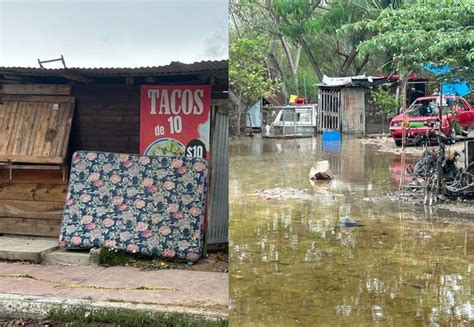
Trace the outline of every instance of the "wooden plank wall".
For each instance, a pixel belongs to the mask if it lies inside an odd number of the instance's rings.
[[[139,87],[132,87],[123,85],[113,86],[94,86],[74,86],[72,95],[76,97],[76,105],[71,132],[67,158],[70,159],[72,152],[81,149],[88,150],[139,153]],[[13,179],[9,181],[8,170],[0,168],[0,234],[8,234],[58,237],[67,188],[67,181],[62,181],[62,171],[17,170],[13,170]],[[40,86],[26,86],[26,91],[34,93],[52,91]],[[4,88],[3,91],[12,93],[25,92],[25,88],[15,89]],[[63,89],[59,88],[58,93],[64,93]]]
[[[8,171],[4,169],[0,169],[0,234],[10,234],[25,235],[58,237],[64,203],[66,198],[67,186],[67,182],[62,180],[62,174],[59,170],[54,171],[34,170],[19,170],[13,172],[13,179],[9,181]]]
[[[14,170],[12,181],[9,177],[9,170],[0,168],[0,234],[7,234],[58,237],[67,188],[67,181],[63,181],[61,170]],[[54,101],[63,102],[64,96],[71,94],[71,85],[31,85],[19,84],[17,85],[0,85],[0,94],[5,102],[14,101],[17,96],[20,100],[45,102]]]
[[[73,86],[73,94],[76,98],[76,108],[71,132],[69,158],[74,151],[81,150],[89,150],[134,153],[139,153],[139,86],[115,85],[96,85],[88,86]]]
[[[70,95],[71,91],[71,86],[67,85],[55,84],[56,85],[48,84],[0,84],[0,95],[6,94],[11,95]]]
[[[139,86],[115,85],[74,85],[70,94],[76,98],[76,106],[73,119],[67,158],[70,159],[73,152],[79,150],[89,150],[134,153],[139,153]],[[60,171],[13,171],[13,181],[8,181],[8,171],[0,168],[0,233],[58,237],[63,207],[67,190],[67,182],[62,182],[62,175]],[[45,92],[41,88],[31,88],[31,92]],[[64,93],[63,89],[59,87],[58,92]]]
[[[14,95],[7,95],[3,97],[3,108],[0,112],[0,161],[8,161],[26,163],[55,164],[63,164],[67,152],[68,142],[74,109],[74,97]]]

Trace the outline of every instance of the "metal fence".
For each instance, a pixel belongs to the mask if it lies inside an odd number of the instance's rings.
[[[341,91],[339,90],[325,89],[321,88],[319,89],[318,110],[318,130],[319,132],[327,130],[341,130]]]

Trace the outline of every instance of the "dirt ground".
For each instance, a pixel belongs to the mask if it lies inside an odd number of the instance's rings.
[[[379,147],[378,151],[383,152],[398,154],[400,155],[402,152],[402,147],[395,146],[395,143],[391,137],[378,137],[374,138],[368,138],[362,139],[362,144],[368,144],[375,145]],[[405,149],[405,154],[412,156],[421,156],[425,150],[422,146],[407,146]],[[464,157],[463,153],[464,147],[464,143],[459,142],[455,144],[448,147],[447,149],[451,148],[453,150],[457,151],[461,155],[458,159],[459,164],[464,164]],[[429,146],[428,149],[438,149],[438,146]]]
[[[121,253],[116,255],[108,256],[105,260],[101,259],[101,266],[107,267],[110,266],[127,266],[139,268],[140,270],[149,271],[166,269],[189,270],[196,271],[217,272],[228,273],[228,254],[225,252],[212,252],[203,257],[193,264],[188,264],[184,262],[173,261],[161,259],[159,258],[155,259],[135,257],[136,256]]]
[[[474,214],[474,200],[464,200],[460,201],[447,201],[436,204],[436,208],[462,214]],[[388,137],[378,137],[374,138],[367,138],[362,140],[362,143],[367,144],[378,146],[378,151],[401,155],[402,151],[402,148],[396,146],[392,138]],[[452,149],[460,154],[457,161],[458,166],[464,166],[465,157],[463,152],[464,148],[464,142],[459,142],[447,148]],[[410,146],[405,148],[405,155],[412,157],[418,157],[422,155],[425,150],[422,146]],[[438,146],[431,146],[427,149],[438,149]]]
[[[228,253],[219,252],[217,253],[210,253],[207,258],[203,258],[199,260],[196,264],[192,266],[189,270],[201,271],[222,272],[228,272]]]

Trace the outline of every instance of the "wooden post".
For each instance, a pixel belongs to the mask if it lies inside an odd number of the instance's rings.
[[[445,157],[445,151],[444,146],[442,146],[440,141],[439,140],[439,145],[440,153],[438,158],[437,169],[437,196],[438,196],[442,186],[442,180],[443,176],[442,171],[442,160],[439,159]],[[442,126],[443,106],[443,96],[442,87],[443,83],[441,81],[440,84],[440,96],[439,117],[439,133],[442,133]]]
[[[400,80],[402,84],[402,92],[403,92],[401,96],[402,102],[402,115],[403,119],[402,124],[402,142],[401,165],[401,172],[399,186],[399,190],[400,192],[404,183],[405,171],[405,151],[407,134],[405,123],[407,107],[406,103],[406,99],[407,83],[409,79],[410,73],[409,73],[405,76],[401,75]]]

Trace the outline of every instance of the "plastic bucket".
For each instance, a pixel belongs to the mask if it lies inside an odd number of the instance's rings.
[[[341,133],[338,131],[323,131],[322,134],[322,140],[325,141],[340,141],[341,139]]]

